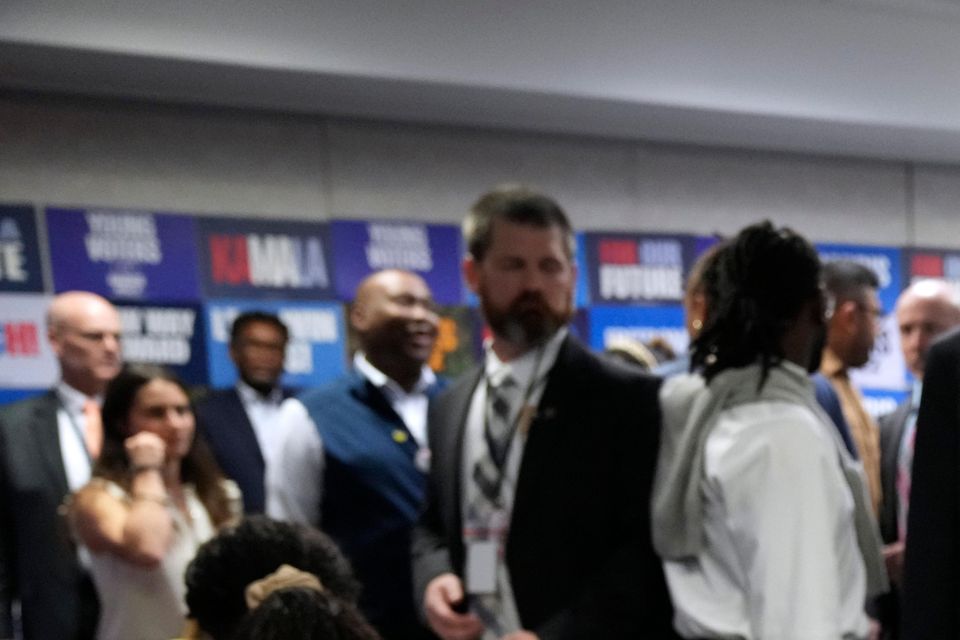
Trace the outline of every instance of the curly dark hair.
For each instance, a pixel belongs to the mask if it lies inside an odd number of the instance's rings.
[[[339,598],[327,591],[320,592],[306,588],[286,588],[274,592],[245,616],[231,640],[380,640],[380,636],[364,619],[354,605]]]
[[[770,368],[784,359],[782,339],[805,305],[812,299],[822,295],[820,288],[821,264],[815,249],[806,239],[788,228],[777,229],[768,220],[744,228],[737,236],[718,250],[713,262],[704,272],[704,287],[712,308],[702,331],[692,344],[692,368],[701,370],[707,380],[726,369],[746,366],[759,361],[763,369],[762,385]]]
[[[248,611],[245,599],[245,589],[251,583],[272,573],[284,563],[317,576],[328,593],[351,605],[355,605],[360,595],[360,584],[353,576],[349,563],[331,539],[320,531],[304,525],[272,520],[265,516],[248,516],[235,526],[224,529],[216,537],[202,545],[187,569],[185,579],[187,589],[186,600],[190,613],[204,631],[217,640],[230,639]]]

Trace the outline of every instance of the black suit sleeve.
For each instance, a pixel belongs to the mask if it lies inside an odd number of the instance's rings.
[[[937,640],[956,636],[960,627],[960,581],[958,549],[958,491],[960,487],[958,449],[958,432],[960,422],[960,334],[953,334],[948,340],[937,343],[930,351],[918,419],[913,461],[904,582],[903,637],[908,640]]]
[[[10,499],[8,489],[8,481],[6,431],[7,425],[4,424],[3,416],[0,416],[0,638],[13,638],[12,603],[16,591],[14,563],[14,556],[12,545],[13,522],[10,512]]]

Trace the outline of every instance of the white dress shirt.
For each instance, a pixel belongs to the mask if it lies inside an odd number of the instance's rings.
[[[270,517],[319,526],[320,521],[324,463],[323,445],[318,428],[301,401],[291,398],[283,402],[278,420],[282,426],[283,440],[278,444],[277,464],[268,465],[266,474],[267,494],[266,512]],[[433,371],[424,366],[413,391],[409,393],[367,361],[363,354],[356,353],[353,365],[361,374],[382,391],[392,407],[403,420],[422,448],[426,440],[427,388],[437,380]]]
[[[92,461],[87,451],[84,437],[86,422],[83,408],[89,397],[62,381],[55,387],[60,404],[57,411],[58,431],[61,455],[69,489],[75,492],[88,483],[91,477]],[[102,404],[102,397],[92,398],[98,405]]]
[[[667,581],[675,607],[675,627],[683,637],[740,638],[747,640],[833,640],[866,637],[868,630],[864,609],[866,580],[854,526],[854,502],[838,461],[843,449],[830,425],[823,425],[806,407],[782,402],[756,402],[724,410],[706,441],[704,456],[704,546],[697,557],[687,562],[664,562]]]
[[[242,404],[251,424],[265,464],[265,468],[269,468],[275,461],[279,447],[283,440],[283,432],[282,425],[279,421],[283,399],[283,394],[281,388],[274,388],[268,395],[264,396],[241,380],[237,380],[236,389]]]
[[[496,384],[509,375],[519,385],[526,397],[525,406],[534,408],[538,406],[546,385],[546,378],[555,362],[561,346],[568,333],[563,327],[540,348],[529,351],[520,357],[508,362],[501,361],[487,343],[483,377]],[[484,419],[487,400],[487,386],[482,379],[476,388],[471,399],[466,421],[462,452],[461,503],[461,517],[466,526],[491,523],[472,523],[473,505],[481,499],[480,490],[473,478],[475,464],[488,452],[484,432]],[[498,632],[488,629],[483,636],[483,640],[495,638],[500,634],[521,629],[504,552],[501,548],[496,568],[497,598],[499,602],[499,623],[502,627]],[[504,469],[500,496],[503,504],[503,511],[508,521],[512,513],[512,506],[527,434],[521,424],[514,432]],[[512,420],[517,421],[523,406],[511,407]]]

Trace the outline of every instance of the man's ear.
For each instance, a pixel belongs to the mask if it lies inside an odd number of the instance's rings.
[[[851,300],[847,300],[839,304],[835,307],[831,321],[831,325],[836,327],[848,335],[858,332],[857,312],[858,313],[857,303]]]
[[[368,324],[368,314],[365,306],[360,300],[356,300],[350,304],[348,317],[351,326],[355,331],[362,332],[365,330]]]
[[[472,292],[478,293],[480,278],[480,266],[473,256],[467,255],[462,262],[462,269],[465,280]]]

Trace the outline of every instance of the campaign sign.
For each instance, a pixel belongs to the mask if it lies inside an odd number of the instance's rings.
[[[899,347],[898,330],[893,312],[897,298],[902,288],[902,257],[900,249],[891,247],[827,244],[817,244],[816,248],[824,262],[847,260],[859,263],[869,268],[878,276],[879,284],[878,297],[884,312],[881,331],[877,337],[869,362],[864,367],[851,370],[850,375],[854,383],[865,390],[888,391],[905,391],[907,384],[906,371],[901,351]]]
[[[904,288],[919,280],[930,278],[944,279],[952,283],[960,292],[960,251],[954,250],[926,249],[904,249],[903,270]]]
[[[205,342],[202,328],[202,312],[199,305],[137,305],[126,303],[116,303],[121,318],[123,355],[126,362],[162,365],[171,370],[186,383],[193,385],[206,384],[206,366]]]
[[[241,312],[257,310],[276,314],[288,328],[290,336],[285,358],[283,384],[288,387],[301,388],[315,386],[342,375],[346,369],[346,339],[342,304],[332,302],[233,300],[208,302],[205,307],[209,381],[214,388],[232,386],[236,380],[235,368],[229,356],[230,329],[234,320]]]
[[[42,292],[44,288],[40,247],[34,210],[29,206],[0,205],[0,291],[27,292]]]
[[[46,216],[55,291],[59,292],[78,289],[92,291],[114,300],[195,301],[199,299],[194,219],[188,216],[116,209],[81,209],[47,208]]]
[[[663,339],[673,350],[676,354],[683,354],[687,349],[689,340],[685,329],[683,308],[675,305],[664,306],[594,306],[588,309],[589,343],[590,347],[601,352],[617,340],[630,340],[646,344],[657,338]]]
[[[589,273],[590,301],[595,304],[682,303],[684,284],[687,271],[694,258],[694,237],[678,235],[620,233],[588,233],[586,240],[586,263]]]
[[[332,221],[331,226],[331,238],[335,267],[336,294],[340,300],[349,301],[354,299],[357,287],[364,278],[375,271],[394,268],[416,272],[421,275],[431,289],[434,299],[441,304],[460,304],[463,298],[460,266],[463,253],[459,228],[453,225],[441,225],[410,222],[372,221]]]
[[[224,218],[199,218],[198,223],[200,233],[201,263],[205,293],[209,297],[282,298],[289,299],[333,299],[328,238],[329,228],[322,223],[275,220]]]
[[[51,301],[50,295],[5,293],[0,295],[0,388],[13,389],[36,389],[48,387],[55,383],[59,375],[58,363],[47,339],[45,314]]]

